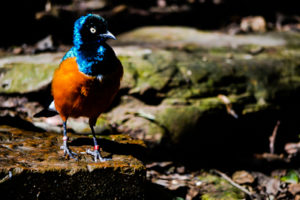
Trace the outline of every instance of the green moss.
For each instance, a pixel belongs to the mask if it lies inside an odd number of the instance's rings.
[[[164,105],[188,105],[189,103],[189,102],[186,98],[182,97],[180,98],[165,98],[162,103]]]
[[[217,55],[220,54],[218,55],[222,54],[225,55],[229,55],[229,53],[233,53],[236,51],[230,47],[211,47],[213,48],[209,48],[208,52],[209,54],[213,54]]]
[[[172,54],[166,51],[154,51],[151,55],[131,57],[126,59],[125,58],[126,62],[124,62],[125,73],[124,78],[125,85],[131,86],[130,93],[142,93],[149,89],[160,90],[164,87],[171,78],[171,77],[174,72],[175,68],[171,66],[173,61]]]
[[[170,134],[170,138],[174,143],[178,143],[182,137],[192,131],[196,125],[198,120],[201,115],[201,113],[197,107],[193,106],[171,106],[173,107],[168,107],[164,109],[159,113],[158,114],[156,120],[157,118],[158,123],[164,127],[166,127]]]
[[[219,109],[224,107],[224,105],[218,97],[211,97],[209,98],[203,98],[199,100],[190,100],[190,102],[200,110],[203,112],[210,111],[210,110]]]
[[[161,141],[163,137],[166,133],[166,130],[164,129],[159,125],[155,123],[151,123],[148,125],[149,127],[146,138],[149,141],[151,141],[151,145],[155,145],[160,144]],[[152,147],[150,146],[149,146],[150,148]]]
[[[268,103],[278,95],[278,90],[283,91],[283,89],[295,83],[300,76],[300,52],[295,49],[287,49],[280,45],[268,47],[256,43],[250,44],[246,43],[233,48],[229,46],[212,46],[206,50],[194,43],[186,43],[182,48],[184,51],[173,48],[169,48],[166,50],[153,50],[153,52],[144,56],[122,58],[127,65],[129,76],[125,75],[124,81],[126,85],[130,85],[130,93],[138,93],[142,94],[149,89],[160,91],[164,88],[167,93],[163,95],[169,98],[199,99],[205,97],[213,97],[219,94],[232,95],[240,95],[245,93],[255,97],[257,102],[262,99]],[[154,28],[145,28],[151,31],[138,30],[139,34],[154,34],[157,30]],[[263,50],[255,55],[251,55],[252,52],[263,47]],[[252,37],[254,41],[263,35],[258,35],[258,38]],[[270,35],[275,38],[280,36],[274,34]],[[201,34],[194,31],[193,29],[193,34]],[[298,84],[293,88],[294,89],[298,88]],[[131,85],[126,83],[131,81]],[[184,31],[186,29],[179,29]],[[239,39],[243,38],[242,35]],[[266,41],[267,43],[272,41]]]
[[[136,69],[135,65],[136,63],[132,61],[133,60],[129,58],[131,57],[125,56],[121,56],[117,57],[119,58],[124,68],[124,73],[123,78],[121,84],[123,88],[134,88],[136,85],[138,75]]]
[[[7,64],[0,68],[1,72],[2,72],[0,92],[9,92],[7,93],[16,92],[23,93],[38,89],[43,86],[51,82],[54,70],[58,67],[56,64],[39,64],[19,63],[14,63],[10,64]]]
[[[203,182],[207,185],[207,192],[201,196],[201,199],[206,200],[225,200],[244,199],[246,195],[239,190],[234,187],[229,183],[225,180],[220,177],[210,174],[205,173],[198,177],[198,179]]]
[[[273,33],[275,34],[279,37],[283,37],[287,42],[286,47],[295,49],[299,49],[300,45],[300,34],[296,32],[285,32],[281,33]]]
[[[196,84],[199,82],[204,81],[208,78],[209,72],[207,69],[211,67],[210,64],[212,63],[208,63],[201,61],[197,61],[197,60],[193,62],[179,62],[177,65],[178,68],[183,77],[186,81],[190,80],[192,83]]]
[[[199,96],[199,92],[201,91],[195,88],[192,88],[188,86],[181,86],[183,87],[171,89],[167,94],[168,97],[171,98],[184,98],[186,99],[191,98],[197,96]]]

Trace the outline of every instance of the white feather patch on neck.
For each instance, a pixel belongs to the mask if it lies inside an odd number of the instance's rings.
[[[103,80],[103,75],[99,74],[98,76],[97,74],[97,78],[101,83]]]

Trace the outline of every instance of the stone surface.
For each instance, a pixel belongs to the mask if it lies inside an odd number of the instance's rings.
[[[147,27],[139,28],[128,33],[126,33],[118,37],[119,42],[126,44],[154,44],[161,47],[168,47],[185,46],[186,44],[200,46],[204,48],[222,47],[226,47],[235,48],[239,46],[252,44],[250,45],[273,46],[282,46],[286,44],[287,40],[281,35],[274,34],[270,33],[262,35],[249,34],[247,35],[230,35],[222,33],[216,32],[212,32],[200,31],[196,29],[192,28],[184,27],[159,26]]]
[[[13,56],[1,58],[0,61],[0,75],[1,73],[0,82],[0,92],[11,93],[24,93],[34,91],[39,89],[45,86],[51,82],[54,71],[58,66],[61,59],[64,54],[60,53],[51,54],[49,53],[43,53],[45,54],[33,55]]]
[[[70,148],[75,152],[79,154],[79,161],[64,159],[63,152],[60,148],[62,141],[62,136],[55,133],[43,132],[32,132],[6,126],[0,126],[0,185],[1,199],[103,199],[143,199],[144,192],[145,168],[141,161],[133,156],[141,157],[144,147],[143,142],[131,138],[125,135],[109,135],[101,137],[99,141],[104,150],[108,150],[110,153],[101,151],[104,157],[112,157],[112,160],[100,163],[94,163],[91,157],[85,153],[87,148],[92,148],[92,138],[87,136],[82,136],[69,134],[70,142]]]
[[[189,138],[193,140],[201,134],[206,134],[214,132],[215,136],[220,137],[221,128],[215,131],[215,127],[224,127],[224,133],[232,132],[232,127],[238,125],[233,121],[231,121],[230,116],[226,117],[226,106],[217,96],[221,94],[227,96],[238,116],[248,122],[238,122],[245,128],[252,123],[247,118],[254,114],[268,112],[274,112],[279,109],[285,109],[288,104],[297,100],[296,92],[300,90],[299,73],[299,42],[300,35],[296,33],[275,33],[240,35],[229,35],[213,32],[204,32],[193,29],[181,27],[144,27],[119,36],[115,44],[139,45],[140,49],[134,50],[135,54],[124,54],[120,51],[119,56],[125,68],[125,74],[123,88],[129,88],[128,93],[142,101],[146,105],[134,107],[154,115],[154,119],[147,122],[169,132],[168,141],[176,142]],[[122,125],[127,124],[130,130],[141,126],[130,122],[136,121],[140,117],[138,113],[135,117],[121,123]],[[121,102],[120,106],[124,109],[132,109],[132,103]],[[146,124],[142,129],[146,134],[151,132]],[[205,122],[209,122],[213,127],[205,127]],[[141,51],[145,53],[136,53]]]
[[[144,27],[118,36],[118,41],[110,41],[124,66],[125,72],[120,92],[110,110],[104,115],[100,117],[97,123],[97,132],[116,130],[144,140],[153,146],[173,147],[172,152],[177,158],[181,158],[180,153],[193,157],[204,154],[208,151],[215,155],[225,159],[227,164],[226,156],[220,154],[230,155],[242,152],[264,152],[268,146],[268,138],[272,131],[277,120],[282,119],[283,128],[278,130],[284,132],[290,123],[294,123],[291,113],[300,113],[299,101],[300,81],[300,34],[289,32],[269,32],[262,34],[229,35],[215,32],[206,32],[184,27]],[[41,54],[33,57],[31,61],[19,68],[17,64],[21,58],[17,55],[15,63],[13,58],[4,58],[0,59],[4,67],[0,67],[1,73],[1,84],[5,85],[1,90],[3,94],[19,93],[26,94],[41,87],[39,83],[50,84],[53,68],[42,71],[49,75],[41,76],[41,72],[32,74],[31,69],[47,69],[48,64],[57,64],[57,61],[49,61],[50,55],[44,67],[31,67],[28,63],[37,63],[32,61],[45,54]],[[69,120],[69,127],[78,133],[90,133],[85,119]],[[31,88],[24,82],[13,87],[14,77],[22,77],[22,70],[29,69],[29,73],[23,74],[34,79],[17,78],[17,80],[27,81],[35,87]],[[32,119],[29,111],[26,120],[32,121],[36,125],[45,129],[50,130],[45,124],[46,119]],[[297,135],[296,128],[287,130],[284,134]],[[51,125],[51,130],[60,130]],[[226,104],[220,97],[228,99]],[[22,102],[15,107],[23,107]],[[257,137],[265,138],[257,142]],[[20,74],[10,73],[18,70]],[[9,64],[12,70],[6,70]],[[55,56],[63,56],[59,54],[51,54]],[[279,138],[279,142],[286,142]],[[216,149],[223,149],[217,153]],[[20,85],[26,86],[24,90]],[[26,109],[21,110],[26,113]]]

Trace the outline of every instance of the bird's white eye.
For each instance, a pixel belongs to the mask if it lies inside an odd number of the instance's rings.
[[[97,30],[93,27],[91,27],[90,30],[90,32],[94,34],[96,31]]]

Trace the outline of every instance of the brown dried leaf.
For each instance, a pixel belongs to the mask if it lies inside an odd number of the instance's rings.
[[[300,184],[298,183],[296,184],[291,184],[288,186],[288,190],[291,194],[296,195],[296,194],[300,194]]]
[[[286,176],[287,172],[287,170],[285,169],[275,169],[277,170],[273,170],[271,173],[271,176],[275,178],[277,177],[277,178],[281,177]]]
[[[300,143],[287,143],[285,146],[285,151],[289,154],[294,154],[298,152],[299,152],[300,148]]]
[[[191,200],[199,194],[200,192],[199,188],[195,187],[191,187],[186,195],[186,199],[185,197],[186,200]]]
[[[153,162],[146,165],[146,168],[149,169],[155,167],[159,167],[163,168],[169,166],[173,164],[171,161],[165,161],[163,162]]]
[[[258,185],[264,188],[265,188],[266,193],[269,195],[275,195],[279,192],[281,191],[280,185],[280,181],[278,179],[272,178],[267,176],[262,173],[258,172],[255,172],[254,176],[258,179]]]
[[[187,183],[184,181],[173,179],[175,180],[171,180],[168,188],[171,190],[177,190],[178,188],[187,186]]]
[[[152,180],[152,182],[157,184],[160,185],[161,185],[167,188],[169,187],[169,181],[167,180],[158,179],[156,180]]]
[[[233,181],[239,184],[243,184],[250,183],[250,184],[254,182],[254,178],[251,174],[246,171],[238,171],[234,173],[232,177]]]
[[[185,173],[185,167],[183,166],[179,167],[176,168],[177,173],[181,174]]]
[[[240,29],[245,32],[251,32],[249,31],[258,32],[265,32],[266,30],[266,22],[264,18],[265,17],[259,16],[247,16],[249,17],[244,17],[241,21],[240,25]]]
[[[270,194],[276,195],[278,192],[279,190],[280,192],[280,181],[276,179],[272,179],[268,181],[270,182],[264,187],[266,187],[266,191],[269,195]]]

